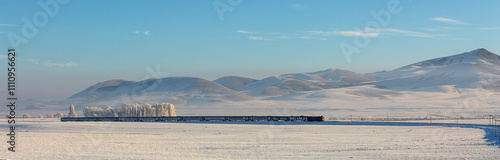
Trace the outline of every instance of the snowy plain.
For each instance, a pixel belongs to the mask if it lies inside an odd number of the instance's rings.
[[[0,159],[500,159],[500,148],[488,139],[488,131],[480,128],[436,126],[393,125],[367,124],[350,125],[349,123],[337,122],[292,123],[282,122],[254,122],[250,123],[236,122],[128,122],[61,122],[57,119],[20,119],[16,132],[17,138],[16,153],[11,153],[4,149],[0,150]],[[7,148],[7,143],[2,143],[2,148]],[[0,128],[6,128],[5,124],[0,124]]]

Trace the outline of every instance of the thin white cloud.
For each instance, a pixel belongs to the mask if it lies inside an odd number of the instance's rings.
[[[13,24],[0,24],[0,26],[5,26],[14,27],[19,25]]]
[[[42,62],[38,60],[34,59],[16,58],[17,60],[21,61],[25,61],[30,62],[34,64],[42,65],[47,66],[65,67],[71,67],[78,66],[79,64],[75,62],[71,61],[67,63],[54,63],[49,60],[44,62]],[[9,57],[6,55],[0,55],[0,59],[6,59]]]
[[[367,33],[364,31],[358,30],[360,31],[306,31],[307,33],[312,34],[327,36],[332,36],[336,35],[341,36],[353,36],[370,37],[376,37],[380,34],[378,33]]]
[[[291,38],[289,37],[276,32],[258,32],[242,30],[236,30],[235,32],[243,34],[252,35],[247,37],[250,40],[273,40],[282,39]]]
[[[19,60],[24,61],[32,62],[36,62],[39,60],[32,59],[18,58]]]
[[[451,30],[455,30],[459,28],[449,27],[443,26],[443,27],[427,28],[421,28],[421,30],[428,31],[436,32],[439,31]]]
[[[18,25],[14,24],[0,24],[0,27],[2,27],[2,31],[1,29],[0,34],[4,34],[10,32],[17,31],[19,30],[20,32],[20,29],[12,29],[12,27],[17,28]],[[9,28],[11,29],[6,29]]]
[[[334,33],[335,35],[348,36],[353,36],[370,37],[375,37],[379,36],[379,33],[368,33],[361,31],[339,31]]]
[[[259,32],[253,32],[241,30],[237,30],[236,32],[246,34],[255,34]]]
[[[249,36],[248,39],[251,40],[271,40],[271,39],[264,37],[253,36]]]
[[[370,37],[377,37],[381,35],[388,35],[407,36],[418,37],[431,38],[441,36],[446,36],[443,34],[433,34],[421,32],[410,31],[397,29],[389,28],[383,28],[379,29],[373,28],[365,28],[364,30],[348,31],[306,31],[307,33],[312,34],[326,36],[349,36]]]
[[[448,23],[460,25],[467,25],[467,23],[453,19],[449,18],[441,17],[433,17],[435,18],[430,18],[430,20],[435,21],[446,23]]]
[[[309,8],[308,6],[300,4],[292,4],[290,7],[295,10],[305,10]]]
[[[482,30],[500,30],[500,27],[486,27],[484,28],[479,28]]]
[[[47,66],[53,67],[51,66],[62,67],[73,67],[78,65],[78,64],[72,61],[71,61],[67,63],[53,63],[50,61],[45,61],[47,62],[43,62],[39,64]]]
[[[329,40],[326,38],[320,38],[306,37],[300,37],[301,39],[305,39],[318,40]]]
[[[273,32],[255,32],[242,30],[238,30],[235,32],[245,34],[269,34],[274,35],[279,34],[281,33]]]
[[[310,34],[314,34],[326,36],[330,36],[335,35],[335,33],[338,31],[330,31],[332,32],[324,31],[305,31]],[[302,35],[300,34],[294,34],[297,35]]]
[[[141,31],[137,30],[132,33],[136,34],[140,35],[138,34],[143,34],[147,36],[151,35],[151,32],[149,31]]]
[[[389,34],[407,36],[417,37],[430,38],[442,36],[447,36],[444,34],[433,34],[421,32],[410,31],[397,29],[389,28],[382,28],[384,29],[380,29],[380,33],[383,34]],[[376,29],[371,28],[367,28],[366,30],[371,31],[375,31]]]

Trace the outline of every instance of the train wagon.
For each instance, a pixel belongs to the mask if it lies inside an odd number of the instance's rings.
[[[307,121],[312,122],[316,121],[319,122],[325,121],[325,118],[322,116],[307,116]]]
[[[227,119],[229,121],[247,121],[251,118],[248,116],[228,116]]]
[[[226,121],[226,117],[220,116],[206,116],[205,119],[205,121]]]
[[[96,121],[117,122],[143,122],[166,121],[291,121],[314,122],[321,122],[326,120],[323,116],[183,116],[167,117],[163,116],[161,117],[65,117],[61,118],[61,122],[75,121],[79,121],[83,122],[88,121]]]

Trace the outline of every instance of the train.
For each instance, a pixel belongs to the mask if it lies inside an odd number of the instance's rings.
[[[65,117],[61,118],[61,122],[77,121],[75,122],[95,121],[116,122],[148,122],[169,121],[278,121],[301,122],[322,122],[326,119],[322,116],[173,116],[171,117],[163,116],[160,117]]]

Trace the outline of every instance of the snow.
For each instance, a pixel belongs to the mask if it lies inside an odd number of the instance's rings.
[[[235,90],[248,95],[256,97],[261,97],[266,98],[272,96],[278,96],[297,92],[318,90],[334,88],[338,87],[342,85],[346,85],[358,83],[371,81],[373,80],[372,76],[360,74],[353,72],[345,70],[337,69],[328,69],[322,71],[307,73],[301,73],[285,74],[278,76],[273,76],[242,86],[235,88]]]
[[[234,88],[240,87],[253,82],[257,81],[256,79],[246,78],[247,77],[229,76],[225,76],[213,81],[223,86],[232,89],[236,89]]]
[[[398,90],[402,89],[407,90],[424,87],[428,87],[444,85],[454,85],[460,88],[473,88],[475,84],[483,82],[489,78],[498,80],[500,73],[500,61],[496,55],[484,49],[479,49],[473,51],[460,54],[423,61],[399,68],[391,71],[383,72],[378,72],[370,74],[377,78],[378,82],[370,83],[372,84]]]
[[[30,120],[20,120],[16,131],[17,139],[16,153],[12,153],[4,149],[0,150],[0,159],[500,159],[500,149],[485,138],[487,129],[434,126],[414,126],[410,125],[394,126],[361,124],[357,125],[339,125],[335,122],[312,123],[260,122],[250,123],[232,122],[209,123],[203,122],[181,123],[113,122],[60,122],[55,119],[34,119]],[[8,143],[2,143],[2,147],[6,148]],[[0,124],[0,128],[6,128],[5,124]]]
[[[82,108],[82,106],[90,104],[97,105],[108,105],[113,104],[112,101],[123,101],[123,99],[130,99],[122,103],[158,103],[167,102],[177,104],[202,104],[211,101],[234,101],[251,100],[253,98],[220,85],[216,83],[201,78],[183,77],[166,77],[168,78],[154,79],[148,79],[138,82],[119,83],[121,85],[113,86],[112,90],[106,89],[110,86],[101,84],[108,84],[108,82],[99,83],[83,91],[72,96],[69,100],[88,97],[92,95],[93,99],[84,99],[84,102],[78,104],[77,107]]]
[[[427,117],[431,115],[446,117],[455,117],[458,115],[466,117],[472,117],[490,114],[496,115],[500,114],[499,102],[500,93],[498,92],[480,88],[467,89],[457,88],[451,85],[416,89],[412,91],[396,91],[388,89],[379,88],[373,85],[367,85],[363,86],[358,86],[294,93],[262,99],[228,104],[204,105],[176,105],[178,115],[322,115],[326,117],[345,117],[351,115],[366,117],[386,116],[397,117]]]
[[[97,98],[103,94],[111,93],[112,92],[118,87],[121,85],[126,84],[135,83],[134,81],[130,81],[114,79],[115,80],[110,80],[103,82],[98,83],[88,88],[83,91],[76,94],[70,97],[71,98]]]

